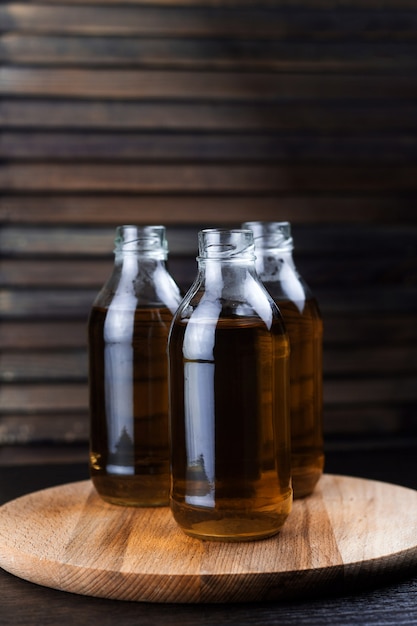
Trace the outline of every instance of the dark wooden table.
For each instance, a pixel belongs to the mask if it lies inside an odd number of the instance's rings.
[[[211,625],[216,626],[229,625],[255,626],[280,625],[363,625],[402,625],[417,624],[417,571],[402,580],[391,581],[382,587],[347,595],[332,597],[330,588],[328,597],[285,603],[270,603],[206,605],[167,605],[113,601],[81,596],[45,588],[22,580],[0,570],[0,625],[9,624],[31,626],[99,624],[103,626],[118,623],[122,626],[161,625],[168,626]],[[390,447],[365,445],[362,441],[360,445],[342,446],[332,445],[327,452],[327,472],[356,476],[399,484],[417,489],[417,444],[410,442],[390,442]],[[88,477],[87,465],[83,462],[67,463],[25,464],[0,466],[0,504],[31,491],[55,485],[84,479]]]

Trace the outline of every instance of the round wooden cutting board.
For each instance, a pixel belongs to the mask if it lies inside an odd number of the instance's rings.
[[[324,474],[313,496],[294,502],[293,510],[280,534],[261,541],[237,543],[204,542],[188,537],[177,527],[168,508],[154,509],[123,508],[107,504],[98,497],[90,481],[77,482],[36,492],[12,501],[0,507],[0,566],[19,577],[42,585],[80,594],[117,599],[156,602],[238,602],[291,599],[361,587],[417,568],[417,491],[380,482]]]

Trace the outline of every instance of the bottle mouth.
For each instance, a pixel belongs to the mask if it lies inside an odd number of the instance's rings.
[[[248,229],[211,229],[204,229],[198,233],[199,251],[198,261],[213,260],[233,261],[254,260],[255,258],[253,235],[252,231]]]
[[[293,239],[291,233],[291,225],[289,221],[275,222],[261,222],[253,221],[243,223],[241,228],[246,228],[252,230],[255,244],[255,248],[262,249],[278,249],[282,251],[289,251],[293,250]]]
[[[146,256],[162,259],[166,259],[168,255],[168,246],[165,234],[165,227],[161,225],[146,225],[142,226],[132,225],[124,225],[116,227],[115,244],[115,254],[126,253],[139,253]]]

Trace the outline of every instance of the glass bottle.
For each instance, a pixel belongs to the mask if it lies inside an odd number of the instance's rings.
[[[254,234],[257,271],[262,281],[280,309],[290,340],[290,395],[292,474],[294,497],[299,498],[311,494],[323,471],[324,466],[322,412],[322,340],[323,330],[322,319],[317,302],[306,283],[298,273],[293,260],[293,241],[290,222],[247,222],[242,225],[252,230]]]
[[[164,226],[144,226],[124,225],[116,228],[115,247],[115,260],[112,273],[94,301],[88,323],[89,356],[90,426],[90,474],[97,491],[103,499],[114,504],[136,506],[157,506],[168,505],[170,476],[169,465],[168,380],[167,342],[170,324],[174,313],[181,300],[178,287],[166,269],[167,245]]]
[[[255,269],[253,235],[249,230],[229,230],[207,229],[199,233],[198,275],[174,316],[169,337],[170,421],[171,425],[171,507],[175,520],[186,534],[202,539],[225,541],[253,540],[273,535],[279,531],[290,511],[292,503],[288,393],[289,389],[288,359],[289,341],[278,309],[258,278]]]

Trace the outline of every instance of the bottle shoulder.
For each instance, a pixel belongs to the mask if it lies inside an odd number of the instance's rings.
[[[174,313],[181,301],[181,294],[176,282],[162,264],[150,267],[140,267],[134,272],[119,266],[115,266],[114,270],[97,295],[92,306],[101,307],[111,307],[129,310],[140,308],[166,307]]]
[[[223,293],[205,289],[203,283],[195,282],[183,299],[174,316],[174,323],[186,324],[191,320],[193,324],[216,326],[226,326],[230,325],[241,326],[264,326],[268,331],[274,323],[275,332],[279,326],[283,326],[282,316],[276,303],[262,284],[252,285],[252,289],[243,293]]]

